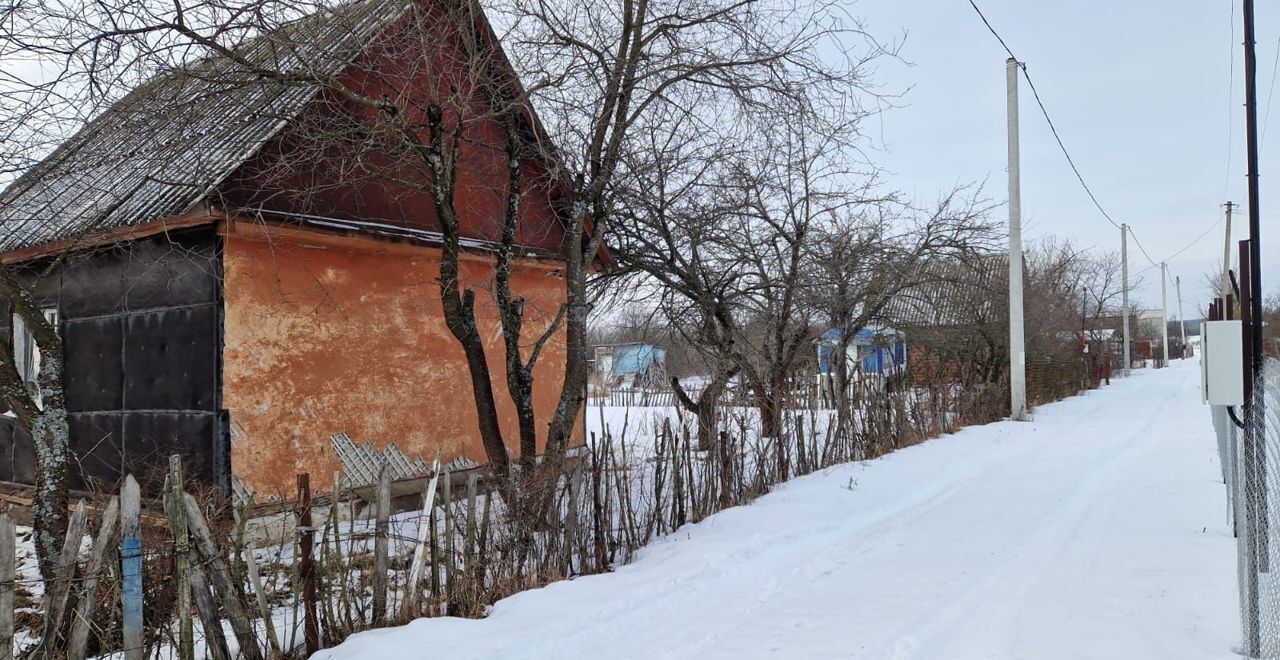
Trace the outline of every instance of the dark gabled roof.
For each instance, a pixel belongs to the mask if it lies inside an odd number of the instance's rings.
[[[996,312],[995,306],[1008,298],[1004,288],[1007,282],[1008,260],[1007,254],[977,256],[966,259],[941,259],[925,266],[914,284],[893,298],[882,314],[887,321],[897,327],[933,327],[970,325]]]
[[[278,132],[316,93],[319,86],[267,81],[229,56],[214,56],[160,76],[139,87],[87,125],[46,159],[0,193],[0,252],[21,249],[91,232],[134,226],[183,213],[195,205]],[[407,0],[356,0],[337,10],[310,15],[251,41],[235,51],[235,57],[261,69],[335,75],[348,65],[376,35],[405,13]]]

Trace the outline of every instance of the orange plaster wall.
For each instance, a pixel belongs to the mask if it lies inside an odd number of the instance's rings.
[[[230,232],[224,243],[225,294],[224,405],[229,410],[232,427],[232,474],[262,497],[292,494],[296,473],[307,471],[316,489],[330,488],[333,471],[341,469],[328,440],[333,433],[346,432],[358,443],[372,441],[378,448],[393,440],[404,452],[431,460],[439,447],[443,461],[462,456],[486,463],[478,432],[468,370],[460,347],[445,325],[438,289],[439,250],[358,240],[349,247],[328,241],[311,244],[295,233],[286,238],[258,226],[255,234]],[[487,347],[504,432],[509,448],[518,446],[515,414],[506,390],[501,332],[489,293],[490,265],[480,259],[463,261],[463,280],[477,291],[477,314]],[[526,338],[544,331],[565,297],[563,279],[545,266],[526,266],[514,273],[513,288],[526,298]],[[544,434],[563,382],[564,332],[547,344],[535,372],[535,402],[539,431]]]

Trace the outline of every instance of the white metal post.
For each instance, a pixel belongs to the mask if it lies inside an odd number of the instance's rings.
[[[1130,315],[1129,302],[1129,284],[1127,254],[1127,224],[1121,224],[1122,242],[1122,316],[1123,338],[1123,357],[1124,363],[1123,370],[1124,376],[1129,376],[1131,364],[1130,337],[1130,326],[1129,319]]]
[[[1026,420],[1026,385],[1023,306],[1023,285],[1020,206],[1020,178],[1018,116],[1018,62],[1012,57],[1006,61],[1007,91],[1009,217],[1009,309],[1011,415],[1014,420]]]
[[[1182,347],[1182,354],[1179,359],[1184,359],[1188,356],[1187,351],[1186,324],[1183,309],[1180,285],[1180,277],[1175,277],[1175,281],[1178,303],[1178,310],[1180,322],[1180,326]]]
[[[1162,311],[1162,326],[1161,330],[1162,344],[1162,366],[1167,367],[1169,363],[1168,344],[1168,328],[1167,291],[1167,270],[1166,265],[1163,261],[1160,265],[1161,281]]]

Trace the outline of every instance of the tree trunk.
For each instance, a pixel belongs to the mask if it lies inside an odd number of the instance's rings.
[[[753,396],[761,419],[761,433],[764,438],[778,438],[781,432],[782,420],[782,386],[772,383],[767,384],[757,383],[752,385]]]
[[[42,352],[38,381],[38,387],[41,394],[41,409],[33,417],[31,432],[37,459],[36,489],[32,511],[36,551],[41,575],[47,585],[52,579],[61,554],[61,547],[68,523],[68,460],[69,432],[62,377],[62,361],[60,351],[47,349]]]
[[[566,265],[565,272],[567,293],[565,323],[566,356],[563,383],[560,398],[548,428],[546,447],[548,463],[559,465],[572,435],[574,424],[584,402],[584,390],[586,385],[587,319],[589,311],[586,282],[588,261],[592,256],[584,254],[584,220],[587,209],[585,202],[578,200],[571,211],[574,222],[570,223],[565,252]]]
[[[697,401],[692,400],[680,384],[677,378],[670,378],[677,400],[684,409],[694,414],[697,422],[698,449],[704,451],[714,449],[717,441],[716,427],[719,419],[719,406],[720,400],[729,382],[737,372],[736,368],[718,369],[712,380],[699,394]]]

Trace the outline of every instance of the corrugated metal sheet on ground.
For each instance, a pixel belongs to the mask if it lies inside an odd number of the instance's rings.
[[[394,442],[389,442],[381,452],[369,441],[358,446],[346,433],[340,433],[331,437],[331,444],[343,467],[348,486],[355,487],[369,485],[376,483],[384,461],[390,470],[392,482],[427,475],[430,471],[430,466],[421,456],[413,458],[398,448]],[[477,467],[478,464],[465,457],[458,457],[443,467],[450,471],[455,471]]]

